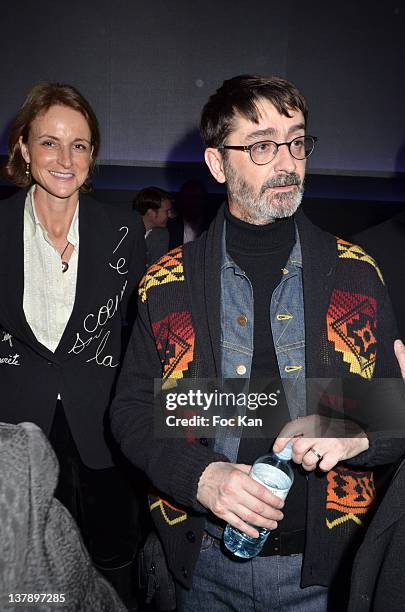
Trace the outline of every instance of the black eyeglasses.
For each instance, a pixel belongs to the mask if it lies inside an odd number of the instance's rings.
[[[277,143],[269,140],[257,142],[250,145],[221,145],[217,147],[218,150],[229,149],[240,150],[245,152],[249,152],[252,162],[258,165],[264,165],[269,163],[274,159],[278,152],[279,147],[285,145],[288,147],[290,153],[295,159],[300,160],[306,159],[310,156],[314,149],[317,137],[307,135],[297,137],[288,142]]]

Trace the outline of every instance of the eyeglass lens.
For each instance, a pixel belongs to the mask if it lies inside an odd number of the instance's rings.
[[[251,158],[254,163],[261,165],[270,162],[276,155],[278,150],[278,146],[276,143],[269,141],[264,141],[256,144],[250,149]],[[304,137],[298,137],[291,141],[288,146],[291,154],[295,159],[301,160],[306,158],[312,153],[314,146],[314,139],[308,135]]]

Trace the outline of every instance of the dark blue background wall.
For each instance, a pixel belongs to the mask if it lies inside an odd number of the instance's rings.
[[[99,170],[95,177],[95,186],[104,190],[136,190],[148,184],[156,184],[174,191],[188,178],[200,178],[211,192],[220,194],[221,188],[210,177],[202,162],[202,150],[198,134],[200,110],[210,94],[228,77],[245,72],[278,74],[294,81],[307,96],[311,110],[309,131],[319,137],[318,146],[308,166],[307,196],[317,199],[354,200],[386,203],[404,201],[405,145],[405,43],[405,4],[399,0],[330,3],[321,0],[280,2],[276,0],[171,0],[92,0],[61,3],[48,0],[14,0],[2,5],[0,47],[0,154],[6,154],[7,127],[30,87],[40,80],[56,80],[75,84],[93,104],[100,121],[103,140]]]

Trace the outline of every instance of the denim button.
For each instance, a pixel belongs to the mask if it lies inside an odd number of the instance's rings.
[[[236,367],[236,371],[238,375],[244,375],[246,372],[247,371],[245,366],[242,364],[241,364]]]
[[[240,315],[237,317],[237,321],[240,326],[246,326],[248,321],[247,317],[244,315]]]
[[[186,533],[186,537],[187,539],[190,543],[194,543],[196,540],[196,536],[194,532],[193,531],[189,531]]]

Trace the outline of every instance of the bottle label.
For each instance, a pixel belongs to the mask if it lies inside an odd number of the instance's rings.
[[[292,480],[283,472],[274,466],[263,463],[253,464],[250,475],[253,479],[262,484],[275,495],[283,500],[285,500],[292,484]]]

